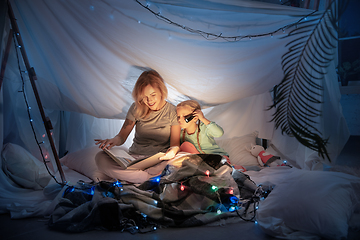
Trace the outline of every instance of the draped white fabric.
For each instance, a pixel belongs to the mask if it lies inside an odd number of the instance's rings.
[[[54,126],[53,137],[61,151],[74,151],[93,145],[93,138],[111,138],[117,133],[132,101],[131,92],[136,79],[145,68],[156,69],[164,77],[169,89],[169,101],[175,104],[187,98],[197,99],[205,108],[209,119],[215,121],[225,129],[224,138],[243,135],[255,131],[259,131],[259,137],[270,139],[278,151],[304,168],[314,168],[318,162],[325,162],[312,151],[299,144],[295,139],[282,135],[280,130],[274,130],[274,124],[269,121],[273,112],[264,110],[272,103],[269,90],[282,80],[281,56],[287,51],[285,45],[291,39],[282,39],[288,29],[283,32],[282,28],[298,21],[304,16],[310,14],[312,10],[249,1],[227,0],[178,1],[174,0],[135,1],[101,0],[56,0],[52,1],[38,0],[10,0],[12,5],[30,63],[34,68],[38,78],[36,82],[43,105]],[[16,143],[24,146],[36,156],[40,158],[29,123],[23,96],[18,92],[22,87],[14,46],[7,68],[2,90],[4,95],[4,126],[3,141]],[[334,162],[348,138],[349,134],[341,112],[340,97],[334,65],[332,64],[324,81],[325,88],[323,114],[319,120],[321,130],[330,142],[328,149]],[[31,106],[37,134],[42,137],[44,131],[28,79],[25,78],[25,90]],[[215,37],[211,35],[227,36],[266,35],[233,41]],[[143,7],[139,3],[179,25],[170,24]],[[204,31],[203,35],[185,30],[186,28]],[[49,149],[45,138],[43,147]]]

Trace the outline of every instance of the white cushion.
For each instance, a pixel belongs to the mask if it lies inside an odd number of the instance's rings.
[[[98,152],[103,151],[97,146],[93,146],[91,147],[79,150],[75,152],[69,153],[60,159],[61,163],[69,168],[74,170],[88,177],[96,182],[100,180],[105,180],[110,178],[105,175],[105,174],[99,171],[95,161],[95,156]]]
[[[299,237],[301,232],[320,236],[326,239],[346,239],[348,231],[348,223],[354,211],[354,209],[359,202],[360,182],[360,178],[343,173],[319,171],[302,170],[293,168],[284,181],[276,185],[274,189],[264,201],[260,202],[259,208],[257,212],[257,220],[264,231],[274,236],[289,238]]]
[[[32,154],[22,147],[18,145],[10,143],[4,145],[2,153],[2,163],[4,172],[16,183],[21,186],[25,188],[33,189],[38,190],[43,189],[50,181],[51,177],[46,168],[43,162],[34,157]]]
[[[259,166],[258,163],[257,158],[252,155],[246,148],[246,147],[251,148],[251,144],[256,144],[257,132],[256,132],[242,136],[225,139],[216,139],[217,144],[226,151],[229,155],[230,160],[233,165],[252,166]]]

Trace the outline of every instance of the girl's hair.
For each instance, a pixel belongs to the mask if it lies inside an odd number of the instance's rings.
[[[146,86],[150,85],[154,88],[156,88],[160,91],[161,95],[161,100],[163,100],[167,98],[167,96],[168,92],[163,79],[160,75],[159,73],[154,70],[147,70],[149,71],[145,71],[139,76],[132,92],[132,95],[135,102],[135,112],[134,114],[136,118],[140,118],[141,119],[146,117],[149,112],[150,109],[145,104],[143,101],[143,93]]]
[[[195,100],[188,100],[184,101],[178,104],[177,107],[177,108],[179,107],[183,107],[187,106],[191,108],[193,112],[194,111],[197,110],[201,110],[201,107],[199,103]]]
[[[186,106],[191,108],[193,112],[197,110],[201,110],[201,107],[199,103],[195,100],[187,100],[182,102],[177,105],[177,108],[182,107],[186,107]],[[199,152],[204,154],[204,153],[201,148],[199,140],[200,128],[200,124],[197,124],[197,130],[198,128],[197,135],[197,140],[199,151]],[[183,129],[182,136],[182,142],[185,142],[185,129]]]

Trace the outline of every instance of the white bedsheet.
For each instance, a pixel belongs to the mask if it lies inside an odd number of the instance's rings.
[[[250,171],[246,172],[256,184],[262,184],[267,185],[269,182],[275,184],[274,188],[266,199],[260,202],[257,212],[257,222],[266,233],[279,238],[288,239],[320,239],[321,236],[327,239],[336,239],[347,238],[349,224],[353,215],[359,211],[360,188],[360,178],[355,176],[339,172],[319,171],[302,170],[294,168],[277,167],[263,169],[259,172]]]
[[[16,185],[5,175],[3,171],[0,171],[0,182],[2,183],[0,187],[0,213],[10,213],[12,219],[16,219],[32,217],[49,216],[52,212],[57,202],[54,200],[58,194],[62,194],[63,187],[57,183],[52,178],[44,190],[40,190],[26,189]],[[74,184],[79,181],[91,182],[91,180],[85,176],[75,171],[64,166],[63,170],[68,184]],[[60,175],[56,173],[55,177],[60,180]]]

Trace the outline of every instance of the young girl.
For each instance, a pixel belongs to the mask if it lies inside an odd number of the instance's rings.
[[[178,104],[176,108],[178,121],[182,129],[180,136],[180,143],[181,141],[180,151],[187,152],[194,154],[202,153],[209,154],[218,154],[224,156],[229,164],[232,165],[230,162],[228,153],[223,149],[217,145],[214,138],[217,138],[222,136],[224,132],[220,126],[204,117],[200,104],[194,100],[188,100]],[[242,166],[236,165],[234,168],[244,172],[246,170]]]

